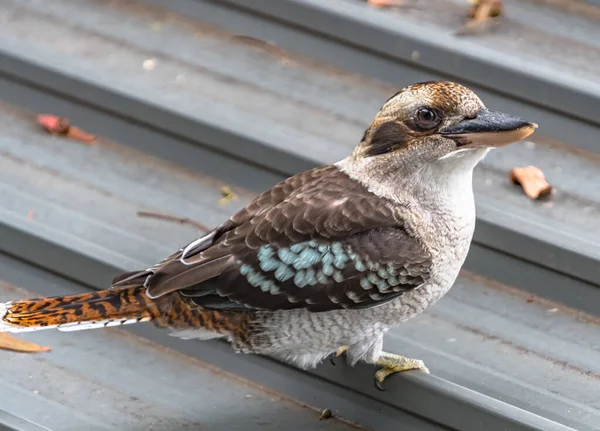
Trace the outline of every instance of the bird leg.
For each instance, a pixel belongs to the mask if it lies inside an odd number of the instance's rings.
[[[370,363],[382,367],[375,374],[375,385],[379,390],[384,390],[383,385],[384,380],[390,375],[395,373],[412,370],[420,370],[429,373],[429,371],[422,360],[415,359],[392,353],[382,352],[376,360]],[[349,346],[341,346],[331,359],[332,364],[335,365],[334,359],[339,357],[345,353]]]
[[[422,360],[415,359],[406,357],[401,355],[384,352],[382,352],[378,359],[374,361],[374,364],[383,367],[375,373],[375,385],[379,390],[384,390],[383,385],[384,380],[390,375],[395,373],[412,370],[420,370],[429,373],[429,371]]]

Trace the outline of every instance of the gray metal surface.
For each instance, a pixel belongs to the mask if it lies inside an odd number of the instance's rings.
[[[132,2],[116,3],[30,0],[23,2],[4,0],[0,50],[0,96],[34,110],[60,113],[87,128],[222,180],[258,192],[286,176],[314,166],[338,160],[350,151],[377,108],[396,89],[386,84],[290,56],[283,59],[233,38],[228,34],[168,13],[144,8]],[[474,247],[467,263],[469,269],[593,313],[600,313],[600,297],[595,286],[600,284],[598,244],[590,234],[599,232],[600,192],[587,179],[600,174],[598,158],[536,137],[534,142],[523,143],[491,154],[476,175],[476,192],[479,215]],[[542,166],[558,192],[551,203],[530,202],[507,181],[507,172],[512,166],[530,164]],[[155,62],[152,70],[142,68],[147,59]]]
[[[466,4],[459,1],[428,0],[420,7],[394,12],[370,7],[364,2],[349,0],[320,1],[316,0],[259,0],[251,2],[240,0],[184,0],[168,7],[181,13],[214,23],[229,30],[272,41],[282,47],[345,69],[401,86],[420,80],[448,78],[467,83],[500,109],[509,110],[537,122],[546,133],[556,138],[598,152],[594,137],[598,132],[598,119],[594,115],[599,106],[600,84],[596,73],[599,54],[600,27],[597,18],[587,16],[577,17],[537,5],[533,14],[531,4],[519,1],[510,3],[511,14],[503,19],[503,25],[493,32],[475,37],[457,37],[453,34],[465,20]],[[143,0],[147,3],[165,6],[164,0]],[[512,17],[521,17],[525,22],[511,22]]]
[[[401,376],[390,380],[390,391],[381,394],[372,387],[372,367],[361,366],[357,369],[325,364],[312,374],[301,373],[263,358],[233,354],[224,343],[182,342],[141,324],[130,329],[315,406],[336,408],[341,416],[373,429],[397,429],[399,420],[408,429],[437,429],[441,426],[463,430],[497,429],[540,430],[567,429],[559,422],[578,430],[592,430],[600,420],[600,407],[594,399],[598,382],[600,355],[596,340],[597,326],[539,298],[530,304],[522,294],[464,274],[455,290],[428,313],[392,332],[386,340],[386,349],[424,358],[435,376]],[[220,179],[196,174],[102,139],[92,147],[45,135],[32,124],[31,116],[4,105],[0,111],[0,128],[4,131],[0,141],[0,199],[5,203],[0,213],[1,250],[90,286],[103,289],[118,271],[148,266],[198,234],[193,228],[135,217],[139,208],[192,217],[210,225],[245,203],[252,195],[236,187],[238,200],[226,205],[218,204]],[[44,294],[63,294],[84,288],[64,281],[57,281],[45,273],[6,260],[0,271],[6,280]]]

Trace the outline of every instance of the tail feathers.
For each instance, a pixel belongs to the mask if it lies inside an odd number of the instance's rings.
[[[0,332],[26,332],[54,328],[64,331],[70,331],[123,325],[153,320],[160,314],[155,302],[146,295],[144,286],[135,286],[118,289],[112,289],[91,293],[59,297],[40,298],[0,303]]]

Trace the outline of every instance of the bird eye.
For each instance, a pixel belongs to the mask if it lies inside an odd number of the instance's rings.
[[[418,124],[421,128],[428,129],[435,127],[439,124],[439,117],[437,113],[433,110],[429,108],[424,107],[417,109],[416,116],[416,120]]]

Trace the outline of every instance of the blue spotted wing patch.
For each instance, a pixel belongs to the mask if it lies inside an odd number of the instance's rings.
[[[330,242],[311,240],[281,248],[270,244],[261,245],[253,254],[238,258],[234,267],[220,277],[215,285],[216,293],[223,298],[223,308],[232,309],[231,303],[240,303],[240,309],[286,309],[303,307],[313,311],[321,311],[344,308],[364,308],[390,300],[422,284],[427,279],[429,259],[415,241],[412,252],[408,250],[405,237],[402,247],[397,247],[396,259],[392,245],[404,234],[389,231],[376,234],[361,235],[351,240]],[[199,296],[193,299],[199,305],[219,309],[213,297]],[[183,295],[195,297],[194,289],[182,290]],[[381,238],[381,249],[373,242]]]

